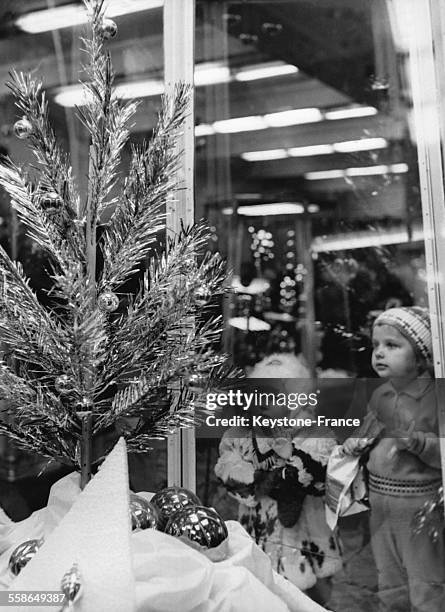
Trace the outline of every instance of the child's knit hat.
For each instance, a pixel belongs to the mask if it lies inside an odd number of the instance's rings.
[[[374,322],[374,326],[385,324],[395,327],[411,344],[416,354],[420,354],[428,361],[432,361],[432,345],[431,326],[429,314],[427,308],[417,307],[399,307],[389,309],[380,314]]]

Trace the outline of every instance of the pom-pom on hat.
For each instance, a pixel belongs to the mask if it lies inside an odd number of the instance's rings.
[[[416,354],[420,354],[428,361],[432,361],[432,347],[431,324],[429,314],[427,308],[417,307],[399,307],[389,309],[380,314],[374,322],[374,326],[386,324],[395,327],[411,344]]]

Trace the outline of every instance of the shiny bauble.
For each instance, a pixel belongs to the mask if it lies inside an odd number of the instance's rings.
[[[71,605],[81,597],[81,593],[82,583],[81,576],[77,564],[74,564],[71,569],[66,572],[62,578],[61,585],[61,589],[64,595],[65,595],[65,599],[68,604],[68,609],[71,609]]]
[[[157,529],[160,518],[160,512],[156,506],[142,497],[132,493],[130,496],[130,513],[132,526],[132,530],[139,529]]]
[[[228,531],[225,523],[221,516],[213,509],[202,506],[189,506],[178,512],[170,518],[164,532],[175,537],[186,538],[191,542],[207,549],[214,548],[223,543],[228,538]]]
[[[10,557],[9,562],[9,569],[14,576],[17,576],[20,572],[36,554],[43,543],[43,539],[32,539],[24,542],[15,548]]]
[[[39,202],[41,207],[46,213],[51,214],[55,214],[60,212],[63,206],[63,201],[61,197],[57,192],[52,191],[44,194],[40,197]]]
[[[108,40],[109,39],[114,38],[117,34],[118,29],[117,25],[113,20],[106,18],[104,18],[101,25],[101,31],[103,38]]]
[[[56,378],[54,385],[57,392],[61,395],[67,395],[71,393],[74,389],[73,382],[71,378],[67,375],[61,375]]]
[[[177,512],[189,506],[201,505],[201,502],[195,494],[187,489],[173,486],[174,487],[168,487],[155,494],[151,500],[151,503],[157,507],[160,512],[160,517],[158,529],[163,531],[169,519]]]
[[[201,374],[194,373],[189,375],[186,379],[186,384],[191,391],[200,392],[205,386],[207,378]]]
[[[99,295],[98,300],[98,305],[99,309],[103,312],[110,313],[116,311],[119,305],[119,300],[118,296],[114,293],[110,291],[107,291]]]
[[[15,136],[20,139],[26,139],[30,137],[33,131],[32,125],[29,120],[25,117],[24,117],[16,122],[15,123],[13,129]]]
[[[77,403],[77,410],[80,415],[83,412],[90,412],[93,408],[93,402],[90,398],[84,397],[78,402]]]
[[[212,296],[211,292],[207,287],[203,286],[204,287],[200,287],[194,291],[194,302],[198,307],[202,307],[206,305],[210,300]]]

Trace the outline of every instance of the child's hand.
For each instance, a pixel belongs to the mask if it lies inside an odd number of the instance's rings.
[[[343,443],[342,448],[343,453],[348,456],[360,456],[367,448],[373,441],[373,439],[367,438],[353,438],[349,438]]]
[[[395,438],[395,445],[399,450],[403,450],[407,449],[412,441],[415,426],[415,422],[413,420],[408,427],[404,427],[401,425],[396,429],[391,432],[391,436]]]

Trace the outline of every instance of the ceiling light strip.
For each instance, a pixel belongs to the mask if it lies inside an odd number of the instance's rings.
[[[33,34],[86,24],[88,20],[86,9],[81,4],[69,4],[62,6],[49,8],[44,10],[35,11],[19,16],[15,22],[18,27],[25,32]],[[164,4],[163,0],[109,0],[105,13],[107,17],[116,17],[133,13],[161,8]]]

